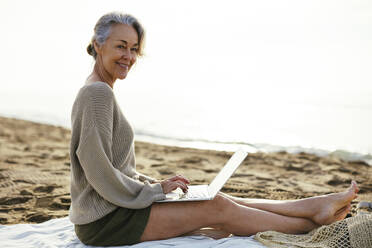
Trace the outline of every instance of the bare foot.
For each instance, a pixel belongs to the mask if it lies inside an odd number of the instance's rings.
[[[351,201],[356,198],[359,190],[355,181],[351,181],[351,185],[347,190],[343,192],[330,194],[317,197],[313,197],[314,201],[313,203],[317,206],[314,208],[315,212],[311,219],[314,222],[319,225],[327,225],[340,220],[344,219],[349,212],[351,208]]]

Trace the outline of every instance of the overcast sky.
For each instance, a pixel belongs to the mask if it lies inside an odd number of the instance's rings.
[[[177,110],[177,103],[191,99],[215,106],[221,99],[255,107],[258,113],[284,103],[291,105],[300,104],[343,106],[353,108],[372,109],[372,1],[342,0],[277,0],[243,1],[194,0],[182,1],[168,0],[146,1],[142,0],[130,1],[100,1],[0,0],[1,52],[0,110],[13,108],[46,111],[52,107],[60,116],[68,116],[77,91],[83,84],[93,65],[93,60],[85,51],[93,33],[93,27],[101,15],[114,10],[132,14],[141,21],[147,32],[145,51],[146,56],[139,60],[126,80],[114,84],[119,101],[130,102],[142,97],[155,100],[170,97],[168,102]],[[357,125],[372,123],[371,116],[366,116]],[[194,105],[195,111],[202,110],[202,105]],[[222,106],[218,106],[215,111],[219,111]]]

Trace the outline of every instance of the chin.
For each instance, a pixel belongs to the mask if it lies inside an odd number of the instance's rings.
[[[127,76],[128,75],[118,75],[118,77],[117,78],[121,80],[125,79]]]

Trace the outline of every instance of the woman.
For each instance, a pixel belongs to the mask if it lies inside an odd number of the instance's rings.
[[[122,113],[115,99],[113,91],[114,84],[117,79],[125,79],[129,71],[143,51],[144,30],[137,20],[132,16],[119,13],[109,13],[100,18],[95,27],[95,33],[87,49],[89,54],[93,56],[96,62],[93,71],[77,95],[72,111],[71,166],[71,194],[72,202],[69,215],[71,220],[75,225],[76,234],[83,243],[91,245],[105,246],[133,244],[143,241],[166,239],[208,227],[237,235],[251,235],[260,231],[273,230],[289,233],[304,233],[324,224],[328,224],[345,218],[350,209],[350,203],[356,196],[358,189],[355,182],[344,192],[298,200],[280,201],[236,198],[220,193],[213,200],[196,202],[153,203],[157,200],[165,198],[165,194],[177,188],[187,191],[188,180],[180,175],[160,182],[136,171],[132,128]]]

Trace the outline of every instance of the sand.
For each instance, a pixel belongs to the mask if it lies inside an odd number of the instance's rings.
[[[67,217],[70,203],[69,185],[70,181],[70,169],[69,152],[70,130],[61,127],[42,124],[21,120],[0,117],[0,224],[33,223],[39,223],[54,218]],[[347,162],[333,157],[319,157],[315,155],[303,153],[291,154],[284,152],[275,153],[251,153],[221,191],[235,196],[251,198],[282,199],[296,199],[340,191],[348,187],[351,179],[357,180],[360,188],[359,197],[353,201],[352,215],[356,214],[356,206],[359,201],[372,201],[372,167],[363,162]],[[231,152],[225,152],[174,147],[136,141],[135,145],[138,171],[159,179],[164,179],[176,174],[181,174],[189,178],[192,184],[207,183],[211,181],[230,156]]]

